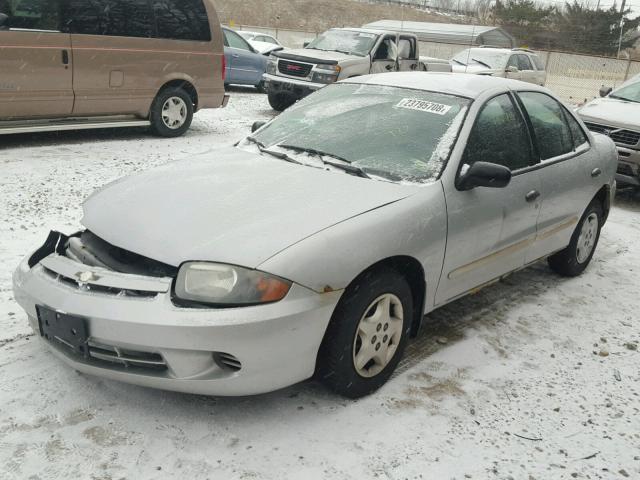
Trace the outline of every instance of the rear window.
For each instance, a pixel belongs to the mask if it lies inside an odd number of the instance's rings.
[[[206,10],[202,0],[152,0],[153,7],[157,18],[158,37],[168,39],[206,41],[211,41],[210,27]]]

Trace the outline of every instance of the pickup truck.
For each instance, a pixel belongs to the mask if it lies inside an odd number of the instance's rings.
[[[407,33],[360,28],[334,28],[320,35],[302,49],[290,49],[272,53],[269,59],[266,72],[263,77],[270,105],[277,111],[282,111],[309,94],[334,82],[363,75],[396,71],[405,71],[430,70],[430,65],[420,60],[418,39],[415,35]],[[442,71],[442,65],[434,65],[433,70]]]

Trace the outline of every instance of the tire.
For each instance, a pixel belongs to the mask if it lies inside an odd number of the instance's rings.
[[[189,94],[180,88],[168,88],[159,92],[154,101],[151,108],[150,115],[151,129],[154,134],[158,136],[171,138],[183,135],[189,128],[193,119],[194,109],[193,101]]]
[[[411,289],[404,277],[393,269],[379,269],[367,273],[353,283],[343,295],[334,312],[321,346],[318,358],[317,377],[330,389],[343,396],[355,399],[370,394],[386,383],[402,357],[410,331],[413,315],[413,305]],[[375,356],[367,361],[370,354]],[[385,311],[390,314],[385,316]]]
[[[280,92],[273,92],[269,91],[268,94],[268,100],[271,107],[275,110],[279,112],[283,111],[295,103],[296,101],[295,97],[289,94]]]
[[[599,239],[604,216],[602,206],[599,202],[593,201],[586,210],[572,235],[570,243],[568,247],[548,258],[548,263],[552,270],[563,276],[572,277],[580,275],[586,268],[589,264],[595,252]]]

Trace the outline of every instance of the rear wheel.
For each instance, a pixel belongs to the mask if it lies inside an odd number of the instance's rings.
[[[161,91],[157,96],[152,105],[150,115],[151,128],[153,133],[159,136],[168,137],[177,137],[183,135],[189,128],[193,118],[194,108],[193,101],[188,93],[179,88],[168,88]]]
[[[296,102],[296,98],[292,95],[287,93],[279,92],[274,92],[268,91],[268,100],[271,107],[275,110],[280,112],[285,110]]]
[[[595,201],[590,204],[577,226],[572,236],[569,246],[563,250],[548,258],[548,262],[551,268],[556,272],[564,276],[578,276],[584,271],[590,262],[594,254],[598,242],[603,221],[603,209],[599,202]]]
[[[394,270],[384,269],[367,273],[348,288],[335,310],[321,347],[318,362],[318,373],[320,380],[337,393],[350,398],[358,398],[373,392],[385,383],[394,371],[402,356],[413,316],[413,307],[411,290],[405,278]]]

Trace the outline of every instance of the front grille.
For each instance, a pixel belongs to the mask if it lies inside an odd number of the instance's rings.
[[[156,298],[159,292],[127,289],[98,285],[90,283],[84,283],[72,278],[63,275],[43,266],[42,265],[43,272],[51,278],[67,286],[78,290],[102,294],[111,296],[141,298]]]
[[[591,131],[608,135],[615,143],[630,146],[636,146],[640,141],[640,132],[612,127],[600,124],[585,122],[586,125]]]
[[[163,357],[159,354],[125,349],[113,346],[105,345],[90,341],[88,344],[88,351],[89,357],[95,361],[102,363],[106,363],[125,368],[135,368],[162,372],[167,370],[167,365]]]
[[[631,166],[627,164],[619,163],[617,169],[617,173],[629,176],[635,176],[635,174]]]
[[[304,78],[308,77],[311,72],[313,65],[280,59],[278,63],[278,69],[280,73],[285,75],[297,77]]]

